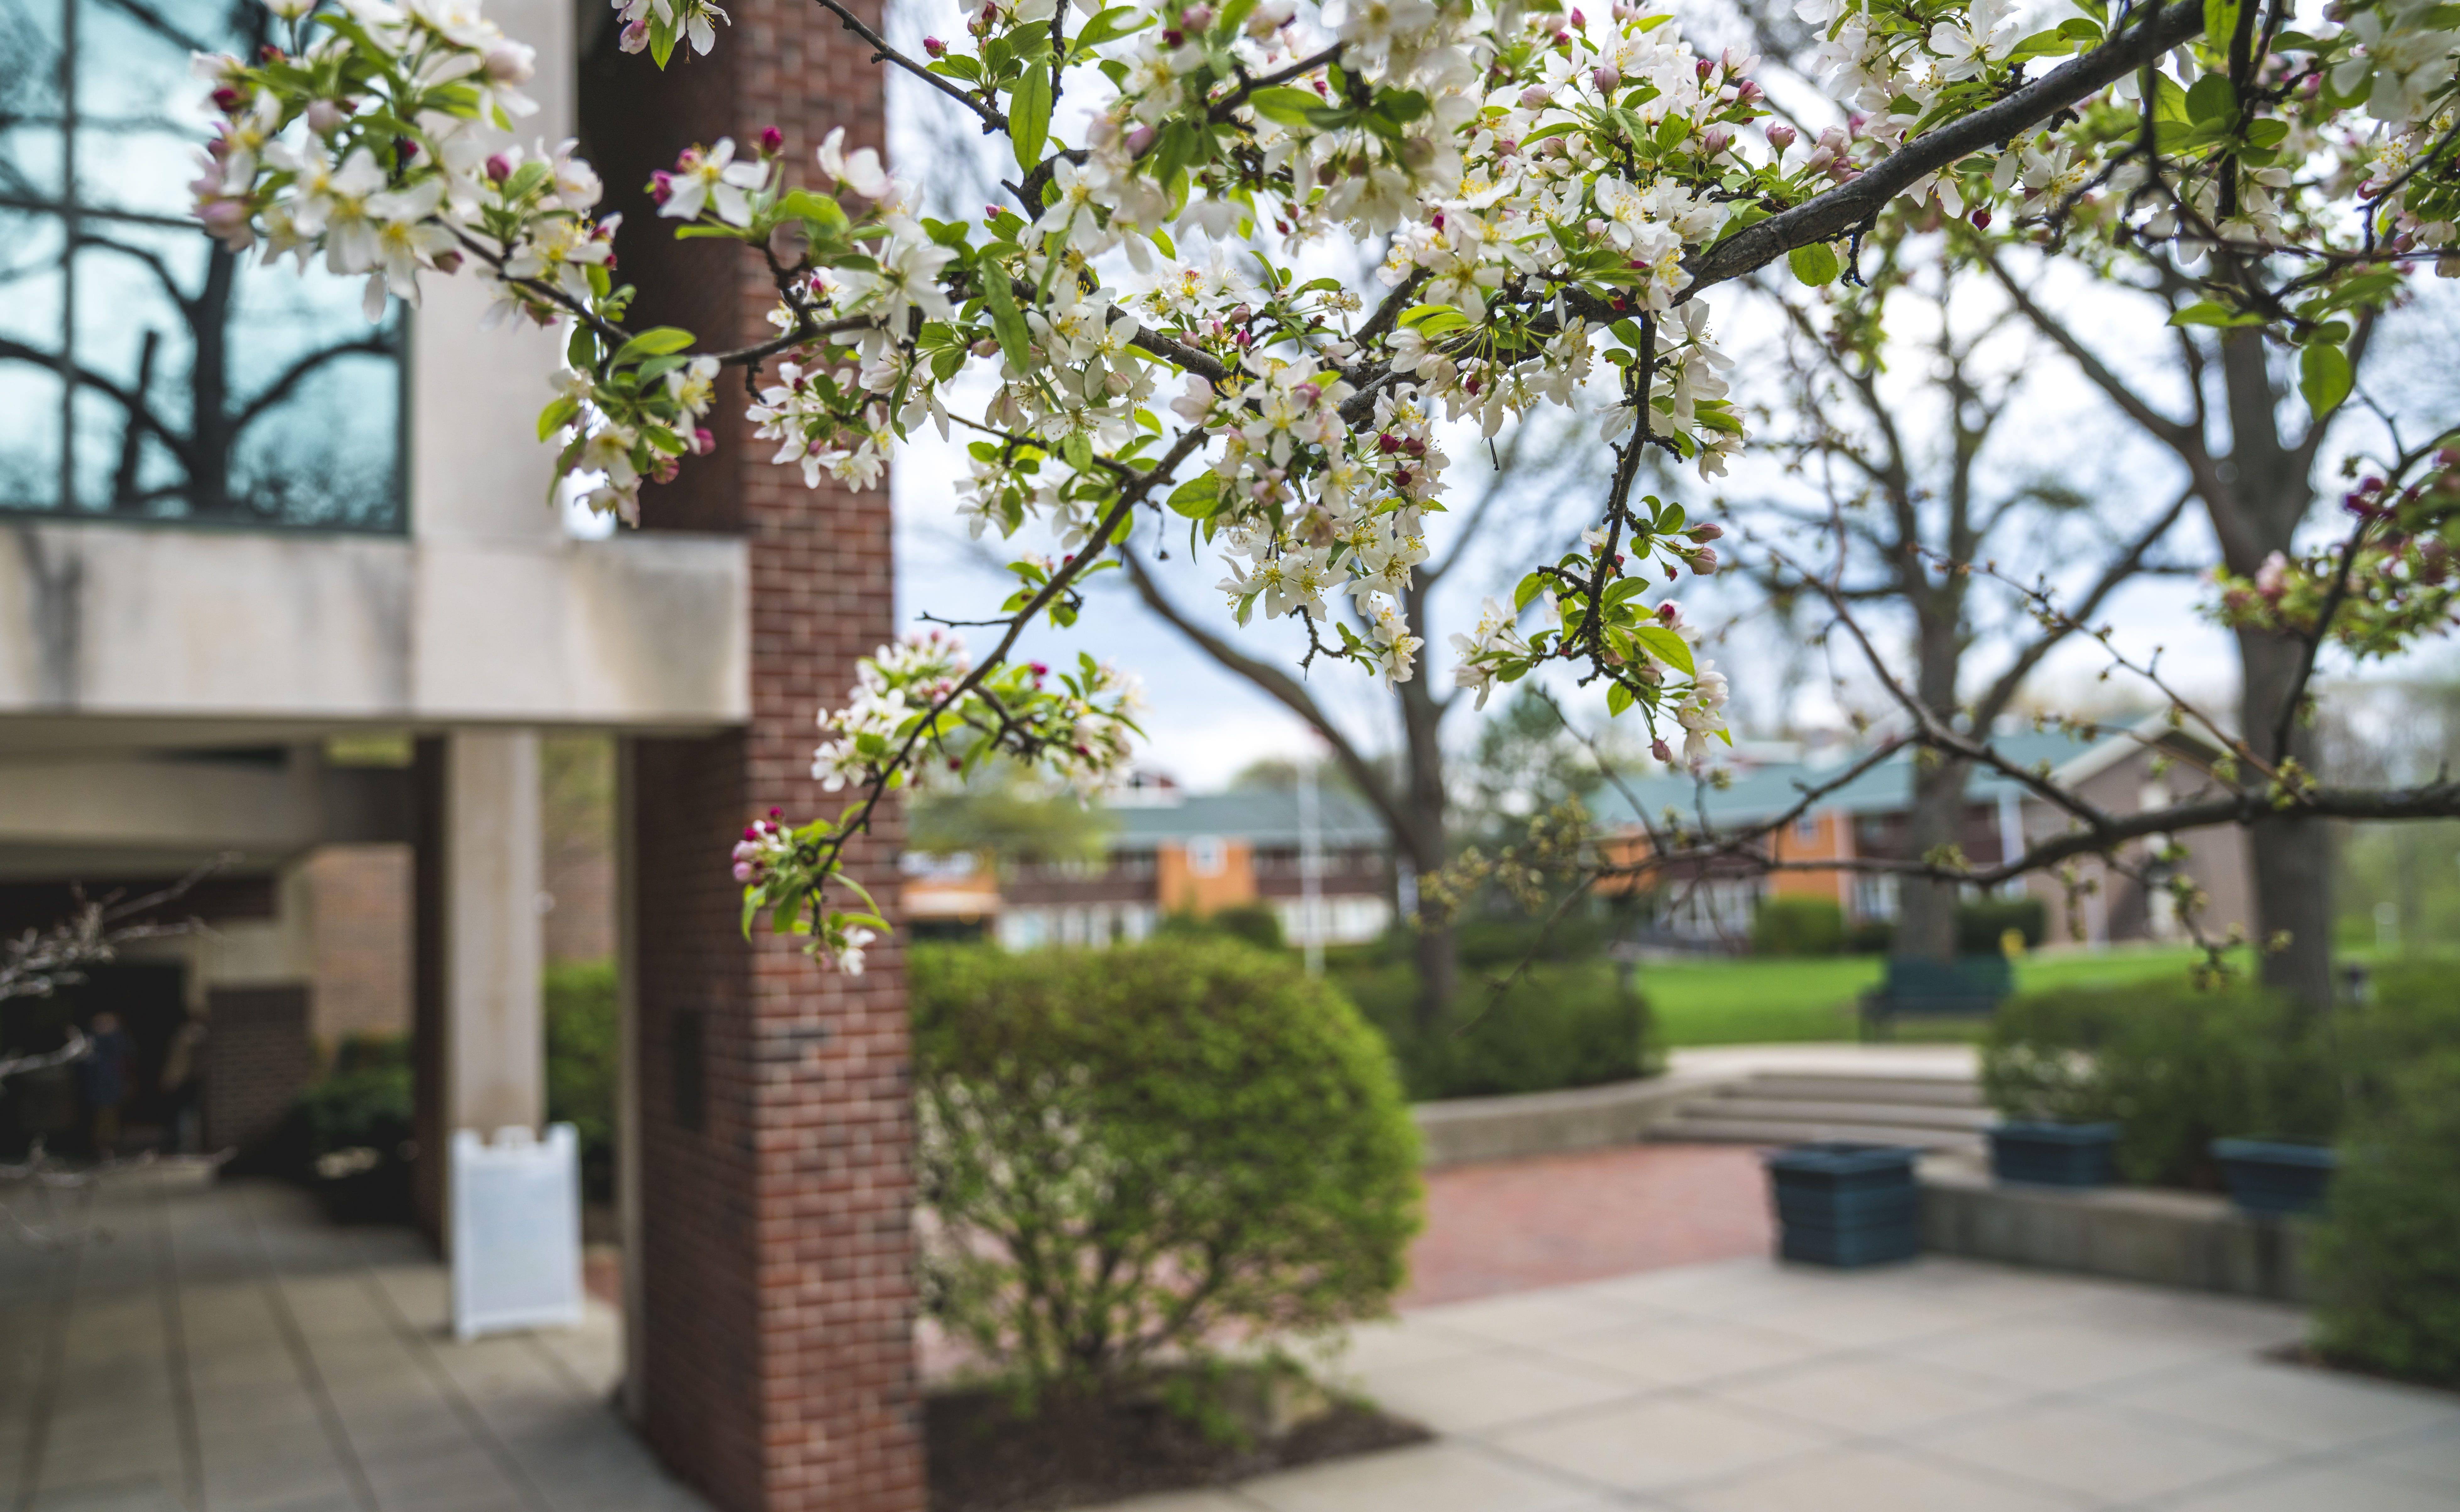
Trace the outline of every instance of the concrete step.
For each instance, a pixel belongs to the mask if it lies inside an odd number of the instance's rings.
[[[1756,1075],[1744,1084],[1738,1095],[1758,1098],[1797,1098],[1814,1101],[1928,1105],[1970,1108],[1983,1106],[1981,1085],[1971,1077],[1943,1075],[1933,1077],[1878,1077],[1835,1074],[1783,1074]]]
[[[1651,1129],[1651,1138],[1657,1140],[1768,1144],[1788,1144],[1816,1140],[1904,1145],[1935,1150],[1974,1150],[1983,1143],[1978,1133],[1890,1123],[1852,1123],[1724,1117],[1687,1110]]]
[[[1987,1108],[1893,1103],[1856,1098],[1852,1101],[1816,1101],[1804,1098],[1774,1098],[1761,1096],[1755,1086],[1686,1104],[1677,1116],[1817,1123],[1888,1125],[1975,1133],[1988,1126],[1996,1118]]]

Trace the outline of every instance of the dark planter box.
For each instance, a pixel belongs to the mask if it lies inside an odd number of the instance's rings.
[[[2235,1203],[2245,1212],[2275,1215],[2309,1214],[2321,1211],[2338,1158],[2330,1147],[2314,1144],[2258,1139],[2223,1139],[2214,1140],[2210,1146]]]
[[[1809,1142],[1775,1151],[1766,1157],[1779,1228],[1778,1255],[1783,1259],[1849,1267],[1914,1258],[1921,1248],[1920,1196],[1913,1169],[1918,1151],[1910,1147]]]
[[[1992,1174],[1997,1181],[2068,1187],[2092,1187],[2108,1184],[2113,1178],[2118,1127],[2115,1123],[2069,1124],[2040,1121],[2009,1120],[1989,1128]]]

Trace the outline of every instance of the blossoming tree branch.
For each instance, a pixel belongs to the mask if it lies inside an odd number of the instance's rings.
[[[881,922],[840,859],[885,795],[929,773],[1007,755],[1091,789],[1124,762],[1136,706],[1132,683],[1088,659],[1063,677],[1007,658],[1031,620],[1073,621],[1084,583],[1149,515],[1217,547],[1239,619],[1296,617],[1311,649],[1397,681],[1416,675],[1421,646],[1396,608],[1447,492],[1446,433],[1494,436],[1541,405],[1590,411],[1612,463],[1581,548],[1528,569],[1456,647],[1455,678],[1481,691],[1554,664],[1692,748],[1723,732],[1724,685],[1651,592],[1715,564],[1718,528],[1636,487],[1651,449],[1714,475],[1747,439],[1725,388],[1707,294],[1780,260],[1809,285],[1851,277],[1860,237],[1890,205],[1919,205],[2045,238],[2171,244],[2210,287],[2187,319],[2256,326],[2300,350],[2307,401],[2322,415],[2347,396],[2351,323],[2393,298],[2411,266],[2453,257],[2456,6],[2365,0],[2333,25],[2298,31],[2283,0],[2080,6],[2026,35],[2004,0],[1806,0],[1827,81],[1854,121],[1809,138],[1771,117],[1747,56],[1696,53],[1670,18],[1621,0],[1597,13],[1517,0],[1235,0],[1060,8],[1051,0],[983,0],[960,36],[904,54],[837,0],[819,0],[888,67],[916,75],[1009,144],[1016,176],[978,222],[933,221],[873,149],[832,137],[798,169],[774,133],[689,147],[652,187],[677,236],[712,242],[711,278],[754,256],[774,275],[774,337],[720,351],[675,328],[632,329],[596,174],[564,147],[515,146],[533,54],[461,0],[267,0],[293,30],[288,51],[200,59],[222,119],[197,196],[200,220],[224,243],[366,278],[371,313],[431,271],[483,279],[506,316],[567,328],[566,363],[538,426],[595,508],[634,520],[641,491],[707,454],[723,369],[753,369],[755,433],[808,481],[873,487],[898,444],[926,426],[969,447],[965,508],[978,532],[1052,531],[1068,556],[1025,558],[987,654],[926,635],[870,658],[846,709],[824,713],[815,773],[852,797],[838,816],[755,824],[736,851],[747,926],[763,914],[849,969]],[[725,15],[707,0],[619,0],[628,52],[710,51]],[[2438,451],[2379,492],[2406,541],[2442,505]],[[1374,285],[1301,274],[1309,246],[1340,237],[1388,247]],[[2248,591],[2269,612],[2305,601],[2287,584]]]

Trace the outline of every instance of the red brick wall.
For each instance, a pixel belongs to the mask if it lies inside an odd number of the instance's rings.
[[[270,1134],[314,1070],[309,1034],[309,990],[305,985],[215,989],[209,992],[202,1134],[207,1149],[246,1148]]]
[[[643,1430],[669,1463],[731,1512],[920,1512],[924,1501],[913,1343],[911,1115],[901,956],[884,941],[859,980],[819,969],[789,941],[743,942],[727,850],[744,823],[775,804],[797,818],[835,813],[842,800],[808,778],[817,708],[842,700],[857,660],[893,633],[889,503],[884,492],[811,491],[747,437],[732,375],[714,424],[721,449],[644,506],[651,527],[742,530],[752,544],[752,724],[713,739],[642,739],[636,755],[637,916],[645,1345]],[[809,176],[814,146],[836,124],[860,144],[884,141],[880,78],[824,11],[796,0],[748,0],[715,53],[653,76],[644,59],[596,60],[585,74],[583,119],[611,186],[630,190],[689,140],[782,127],[795,172]],[[636,200],[619,247],[624,276],[643,286],[642,318],[687,324],[713,343],[759,338],[773,293],[757,261],[744,257],[737,281],[681,293],[665,285],[680,268],[720,266],[705,241],[676,250]],[[890,809],[854,853],[858,875],[892,899],[900,818]],[[676,1085],[697,1060],[699,1087]]]
[[[404,1035],[411,1030],[412,847],[407,844],[352,844],[321,847],[305,862],[313,919],[313,990],[311,1034],[326,1054],[348,1034]]]

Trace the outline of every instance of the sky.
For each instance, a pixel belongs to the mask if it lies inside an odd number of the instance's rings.
[[[1140,605],[1115,570],[1092,583],[1087,612],[1069,631],[1037,625],[1020,642],[1020,654],[1055,663],[1086,652],[1137,673],[1150,699],[1142,764],[1198,789],[1219,787],[1254,760],[1314,755],[1322,745],[1303,721],[1195,648]],[[2110,520],[2129,521],[2175,498],[2179,470],[2111,410],[2062,359],[2008,330],[1996,357],[2021,387],[1995,450],[1991,477],[2001,488],[2047,479],[2083,491]],[[1823,654],[1783,637],[1743,584],[1686,579],[1677,590],[1691,620],[1718,628],[1708,652],[1734,677],[1737,735],[1840,728],[1856,713],[1883,713],[1884,693],[1837,636]],[[962,450],[923,432],[893,468],[900,622],[989,618],[1013,586],[1000,552],[1051,548],[1047,540],[972,541],[955,513]],[[1558,432],[1527,439],[1523,458],[1558,470],[1500,503],[1498,521],[1437,593],[1435,643],[1421,653],[1420,672],[1449,690],[1451,655],[1441,637],[1474,619],[1481,597],[1507,594],[1521,569],[1569,545],[1581,522],[1582,469],[1601,469],[1605,454],[1591,433]],[[2236,682],[2230,641],[2197,612],[2201,586],[2175,575],[2138,583],[2116,595],[2104,613],[2132,655],[2159,654],[2163,674],[2189,696],[2225,706]],[[995,178],[980,139],[938,126],[922,89],[902,78],[892,84],[892,160],[927,185],[936,215],[976,215]],[[2388,341],[2365,381],[2393,412],[2410,415],[2447,404],[2449,354],[2460,351],[2460,305],[2434,287]],[[2044,286],[2121,372],[2174,399],[2179,391],[2164,359],[2169,336],[2150,303],[2096,290],[2071,272]],[[1303,647],[1286,623],[1236,628],[1214,583],[1223,575],[1218,555],[1145,529],[1136,544],[1177,602],[1250,653],[1293,667]],[[2149,703],[2150,691],[2101,676],[2109,659],[2079,640],[2048,657],[2030,684],[2034,708],[2106,713],[2114,698]],[[1305,681],[1357,744],[1375,752],[1397,744],[1389,697],[1353,667],[1318,663]],[[1725,519],[1718,506],[1800,494],[1803,482],[1756,458],[1709,484],[1686,473],[1656,482],[1699,519]],[[1745,293],[1714,295],[1721,343],[1750,364],[1777,334],[1771,306]],[[1934,443],[1940,430],[1920,380],[1924,358],[1906,334],[1891,353],[1891,385],[1909,433]],[[909,45],[957,25],[952,6],[928,2],[901,10],[891,30]],[[2174,560],[2201,564],[2214,556],[2209,531],[2192,512],[2170,547]],[[2436,675],[2453,665],[2450,648],[2441,642],[2373,675]],[[2022,565],[2071,586],[2091,560],[2055,547]],[[1451,442],[1454,478],[1470,487],[1484,449],[1465,436]],[[1559,690],[1578,719],[1602,724],[1602,701],[1567,686]],[[1474,739],[1474,719],[1463,710],[1446,727],[1455,749]],[[1430,528],[1438,560],[1457,529],[1458,513]],[[1972,658],[1982,675],[2000,651],[1985,643]],[[2376,423],[2363,415],[2343,426],[2351,438]],[[2309,529],[2329,529],[2331,512],[2319,507]],[[1881,636],[1890,655],[1901,650],[1901,637]],[[1749,372],[1737,383],[1739,397],[1753,392]]]

